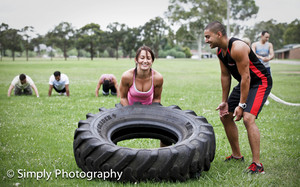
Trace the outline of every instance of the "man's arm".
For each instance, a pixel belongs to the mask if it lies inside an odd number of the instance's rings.
[[[226,67],[222,62],[223,61],[219,60],[220,64],[221,72],[221,77],[222,95],[222,101],[220,105],[215,109],[218,110],[219,110],[219,116],[222,117],[229,114],[228,109],[228,104],[227,102],[229,94],[231,83],[231,75],[229,71]]]
[[[8,92],[7,96],[10,97],[11,95],[11,93],[14,87],[15,86],[11,84],[8,90]]]
[[[274,51],[272,43],[269,43],[269,61],[273,59],[274,57]]]
[[[262,59],[264,58],[256,53],[256,48],[257,42],[255,42],[254,44],[253,42],[251,49],[252,47],[252,50],[255,54],[257,57],[257,58]]]
[[[220,60],[221,76],[222,93],[222,102],[227,102],[229,94],[231,83],[231,75],[227,68],[226,67],[221,61],[220,59],[219,62]]]
[[[129,76],[129,72],[128,71],[124,73],[123,74],[121,78],[120,87],[119,85],[120,97],[120,103],[124,106],[130,105],[129,104],[127,96],[129,90],[130,78],[131,80],[133,79]]]
[[[36,96],[39,97],[39,95],[37,87],[36,88],[35,84],[32,84],[31,86],[35,92]]]
[[[119,91],[119,87],[117,81],[117,80],[114,76],[113,80],[114,86],[117,92],[117,97],[119,97],[120,96]]]
[[[53,85],[50,85],[49,83],[49,87],[48,96],[50,97],[52,93]]]
[[[69,84],[67,84],[65,85],[66,91],[66,93],[69,98],[70,95],[69,88]]]
[[[250,63],[249,56],[248,57],[250,50],[245,43],[238,41],[233,44],[231,52],[231,56],[236,62],[237,67],[240,75],[241,76],[240,89],[241,87],[240,96],[240,103],[246,103],[249,91],[250,85],[250,72],[249,67]],[[237,107],[235,111],[235,116],[237,116],[236,121],[238,121],[242,118],[243,110],[241,107]]]

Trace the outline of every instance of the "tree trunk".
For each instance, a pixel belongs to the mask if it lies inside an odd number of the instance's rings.
[[[116,47],[116,58],[118,61],[118,44]]]
[[[26,61],[28,61],[28,48],[26,48]]]
[[[15,60],[15,52],[16,51],[12,50],[12,56],[14,62]]]
[[[94,58],[93,53],[93,42],[91,42],[90,45],[91,45],[90,50],[91,56],[91,60],[93,60],[93,56]]]
[[[155,58],[158,58],[159,49],[157,48],[154,49],[155,53],[154,51],[155,55]]]
[[[77,49],[77,58],[79,62],[80,59],[80,49]]]
[[[197,59],[201,60],[202,51],[201,47],[202,49],[202,34],[199,34],[198,37],[197,41],[198,47],[198,54],[199,58]]]
[[[51,53],[50,51],[51,61],[53,60],[54,53],[53,55],[53,49],[51,45]]]
[[[64,44],[63,49],[63,50],[65,61],[67,61],[67,57],[66,44]]]
[[[230,37],[231,36],[230,31],[230,25],[229,21],[230,17],[230,5],[231,7],[230,3],[231,4],[230,0],[227,0],[227,36]]]

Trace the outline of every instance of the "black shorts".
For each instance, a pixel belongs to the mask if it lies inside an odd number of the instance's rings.
[[[103,88],[102,86],[103,91],[103,95],[108,95],[109,94],[109,90],[111,90],[111,94],[113,95],[117,95],[117,91],[114,85],[115,84],[110,84],[110,82],[109,81],[105,81],[103,84]]]
[[[244,110],[244,112],[248,112],[256,116],[257,117],[261,110],[269,95],[271,91],[272,85],[272,80],[267,84],[259,85],[251,85],[249,91],[246,103],[248,105],[247,106]],[[228,99],[229,112],[234,112],[235,109],[238,105],[240,101],[240,84],[238,84],[238,85],[234,87]]]
[[[65,87],[61,90],[59,90],[53,85],[54,90],[58,93],[65,93],[66,92],[66,88]]]

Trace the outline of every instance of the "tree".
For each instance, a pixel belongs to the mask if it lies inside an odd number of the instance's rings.
[[[31,26],[26,26],[22,29],[21,30],[21,36],[22,34],[25,48],[26,54],[26,59],[28,62],[28,52],[30,48],[32,51],[33,47],[30,42],[31,38],[32,40],[32,35],[34,31],[34,28]]]
[[[141,44],[140,39],[141,28],[128,28],[127,33],[126,31],[124,39],[123,41],[121,45],[122,45],[123,53],[128,55],[131,60],[132,56],[132,50],[137,50]]]
[[[90,53],[91,59],[92,61],[95,54],[97,46],[100,42],[100,37],[103,31],[100,30],[100,25],[93,23],[91,23],[86,25],[79,30],[79,39],[77,44],[79,44],[76,46],[80,46],[85,47]]]
[[[41,56],[41,52],[40,45],[41,44],[44,42],[44,37],[38,34],[36,37],[31,40],[31,46],[32,44],[33,48],[36,48],[37,56]]]
[[[173,30],[169,27],[168,30],[168,34],[166,38],[167,40],[167,45],[171,46],[172,47],[173,47],[177,44],[175,43],[176,39],[176,35]]]
[[[7,49],[10,49],[12,53],[13,62],[15,59],[15,52],[17,51],[21,51],[22,36],[19,34],[19,30],[15,29],[8,29],[5,33],[6,43]]]
[[[57,39],[55,35],[54,37],[54,32],[49,32],[45,35],[44,40],[47,46],[49,46],[50,50],[50,54],[51,60],[51,62],[54,56],[53,47],[54,49],[54,43],[55,43]]]
[[[166,34],[169,28],[166,24],[164,20],[160,17],[154,17],[156,18],[152,19],[143,26],[143,34],[142,32],[143,40],[144,44],[152,48],[155,54],[156,59],[157,58],[159,54],[158,54],[160,46],[160,43],[162,39]]]
[[[63,51],[64,57],[66,61],[67,59],[67,51],[72,47],[73,47],[74,40],[73,39],[74,31],[72,26],[71,23],[65,22],[61,22],[59,25],[54,28],[54,30],[50,31],[48,36],[50,37],[52,42],[59,48]]]
[[[77,59],[79,60],[81,55],[80,52],[80,50],[84,48],[84,47],[81,37],[81,33],[80,29],[76,30],[75,29],[74,35],[75,49],[76,47],[77,53]]]
[[[0,48],[1,52],[0,57],[1,55],[1,60],[2,62],[2,58],[5,54],[5,51],[7,43],[6,44],[7,40],[5,34],[9,27],[8,24],[2,23],[0,26]]]
[[[111,41],[110,36],[110,34],[106,31],[102,31],[101,34],[101,41],[100,45],[97,46],[98,51],[100,55],[104,53],[104,51],[106,51],[109,53],[109,57],[114,57],[114,51],[115,50],[111,49],[110,45],[111,47],[110,39]],[[113,51],[110,53],[107,51]]]
[[[288,44],[297,44],[295,43],[299,44],[300,42],[300,20],[296,19],[294,21],[289,24],[288,25],[285,31],[283,36],[283,40],[285,45]]]
[[[127,27],[125,24],[121,24],[117,22],[115,22],[110,24],[106,27],[109,29],[109,38],[111,45],[111,47],[115,49],[116,55],[116,59],[118,59],[118,54],[119,46],[120,46],[122,41],[124,40],[125,34],[128,28]]]
[[[229,1],[221,0],[170,0],[170,3],[168,7],[168,12],[166,12],[166,15],[172,24],[179,24],[186,31],[185,35],[189,35],[193,40],[197,40],[198,46],[199,57],[201,57],[201,45],[203,39],[202,35],[204,28],[209,22],[217,20],[223,22],[225,21],[227,12],[227,2]],[[258,12],[258,8],[255,4],[255,0],[232,0],[230,8],[230,16],[232,20],[246,20],[250,18]]]
[[[177,30],[175,35],[176,43],[183,46],[189,46],[191,48],[197,47],[198,46],[194,46],[195,40],[194,36],[189,33],[189,28],[188,30],[187,25],[181,25],[181,27]]]

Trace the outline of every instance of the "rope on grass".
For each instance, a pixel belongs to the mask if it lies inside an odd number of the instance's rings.
[[[300,106],[300,103],[293,103],[287,102],[281,99],[274,95],[275,94],[270,93],[269,96],[271,98],[275,101],[286,105],[293,106]]]

